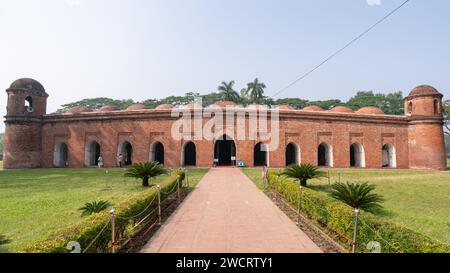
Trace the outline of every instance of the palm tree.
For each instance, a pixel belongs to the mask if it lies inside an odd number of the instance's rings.
[[[360,184],[356,183],[343,183],[339,182],[332,185],[332,189],[331,196],[336,199],[345,203],[355,209],[362,209],[367,211],[372,212],[383,207],[379,204],[385,199],[380,195],[371,192],[375,189],[375,185],[371,185],[367,183]]]
[[[264,90],[266,87],[266,85],[258,80],[258,78],[254,78],[256,79],[252,82],[247,84],[247,91],[249,96],[252,103],[260,103],[264,96]]]
[[[319,170],[319,167],[309,164],[302,164],[300,165],[294,164],[285,168],[281,173],[281,175],[298,180],[299,181],[301,186],[307,186],[307,181],[310,179],[324,177],[326,176],[325,172]]]
[[[159,176],[159,175],[167,173],[167,170],[162,167],[161,166],[159,162],[158,162],[152,161],[154,162],[136,163],[131,166],[131,167],[126,170],[125,175],[127,177],[132,177],[140,179],[142,179],[143,183],[141,184],[145,187],[149,187],[149,179],[153,177]]]
[[[100,201],[96,201],[85,203],[85,205],[77,210],[83,211],[82,212],[82,216],[85,216],[90,215],[94,213],[98,213],[104,210],[110,206],[111,206],[111,203],[107,201],[102,200]]]
[[[231,81],[228,83],[226,82],[222,82],[220,86],[218,86],[218,89],[221,93],[223,101],[224,100],[237,102],[239,98],[239,94],[233,88],[234,83],[235,85],[235,81]]]

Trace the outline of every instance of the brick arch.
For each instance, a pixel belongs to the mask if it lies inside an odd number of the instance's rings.
[[[91,141],[86,142],[84,151],[85,155],[84,165],[87,167],[94,166],[98,164],[98,159],[101,154],[101,144],[95,140],[91,140]]]
[[[366,167],[364,146],[359,142],[354,142],[354,143],[350,145],[350,167],[364,168]]]
[[[164,165],[165,150],[163,142],[158,140],[154,140],[150,145],[149,152],[149,161],[156,161],[163,165]]]
[[[195,142],[193,141],[187,141],[182,144],[181,153],[181,166],[196,166],[197,164],[197,146]]]
[[[59,142],[54,145],[53,159],[53,166],[61,168],[62,167],[67,167],[68,163],[68,153],[69,151],[68,146],[66,142]]]
[[[287,166],[293,164],[300,164],[301,162],[301,149],[299,145],[297,143],[293,142],[288,142],[285,148],[285,165]]]
[[[318,147],[317,150],[318,166],[331,167],[335,166],[334,165],[333,153],[333,149],[332,145],[327,142],[321,142]]]
[[[397,164],[396,151],[395,145],[390,143],[384,143],[382,147],[382,167],[387,168],[397,168]]]

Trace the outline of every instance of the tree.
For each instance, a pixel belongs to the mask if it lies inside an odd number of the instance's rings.
[[[446,100],[443,102],[443,106],[444,122],[444,126],[446,130],[444,131],[446,135],[450,136],[450,100]]]
[[[110,206],[111,206],[111,203],[107,201],[103,200],[99,201],[96,201],[85,203],[85,205],[77,210],[83,211],[82,212],[82,216],[86,216],[90,215],[94,213],[98,213],[104,210]]]
[[[299,181],[301,186],[307,186],[307,181],[310,179],[316,178],[327,177],[326,176],[325,172],[321,171],[320,171],[319,167],[309,164],[302,164],[300,165],[294,164],[285,168],[281,173],[281,175],[294,179]]]
[[[402,92],[391,93],[387,94],[378,93],[376,94],[372,91],[359,91],[356,95],[349,99],[349,101],[345,104],[355,110],[363,107],[370,106],[378,107],[386,113],[386,114],[399,115],[404,113],[404,105]]]
[[[145,187],[149,187],[149,179],[153,177],[159,176],[159,175],[167,173],[167,170],[160,166],[159,162],[152,161],[154,162],[136,163],[131,166],[131,167],[126,170],[125,175],[127,177],[131,177],[139,179],[142,179],[142,185]]]
[[[109,98],[101,97],[97,97],[99,98],[91,98],[85,99],[75,102],[62,105],[61,108],[57,110],[57,113],[63,113],[70,109],[70,108],[80,106],[88,108],[92,110],[97,110],[104,106],[109,105],[114,106],[120,109],[125,109],[136,102],[130,99],[126,100],[116,100]]]
[[[354,183],[342,183],[340,182],[332,185],[332,189],[331,196],[336,199],[345,203],[355,209],[361,209],[372,212],[383,207],[379,204],[384,200],[382,196],[374,193],[373,192],[376,186],[365,183],[360,184]]]
[[[249,98],[251,103],[261,103],[264,97],[264,90],[266,87],[266,85],[258,80],[256,77],[254,81],[247,84],[247,94]]]
[[[239,98],[239,93],[237,92],[233,89],[233,85],[235,84],[235,81],[234,81],[227,82],[222,82],[220,86],[218,86],[218,90],[219,90],[223,100],[230,101],[238,102]]]

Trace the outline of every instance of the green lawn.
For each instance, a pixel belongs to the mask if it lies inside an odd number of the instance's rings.
[[[75,223],[81,219],[79,209],[84,203],[96,200],[108,200],[114,205],[134,194],[148,189],[143,188],[140,181],[132,178],[124,178],[122,169],[108,169],[108,173],[103,169],[92,168],[94,169],[45,169],[0,171],[0,234],[12,242],[6,246],[9,251],[15,251],[35,241],[43,240],[50,234],[58,229]],[[189,183],[196,184],[206,172],[206,169],[189,169]],[[155,178],[154,182],[163,180],[167,175]]]
[[[339,174],[341,174],[341,181],[369,182],[377,186],[376,192],[382,194],[386,199],[383,205],[385,209],[380,216],[398,224],[427,235],[442,242],[450,244],[450,171],[443,172],[433,171],[403,170],[381,170],[370,169],[366,170],[358,169],[330,169],[331,181],[332,183],[338,180]],[[328,179],[324,179],[318,180],[317,179],[309,181],[309,185],[312,189],[329,192]],[[261,169],[244,169],[243,172],[259,184],[261,183]]]

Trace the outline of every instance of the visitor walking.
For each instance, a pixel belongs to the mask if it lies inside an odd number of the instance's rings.
[[[104,161],[102,156],[100,155],[98,158],[98,166],[99,168],[103,168],[104,164]]]

